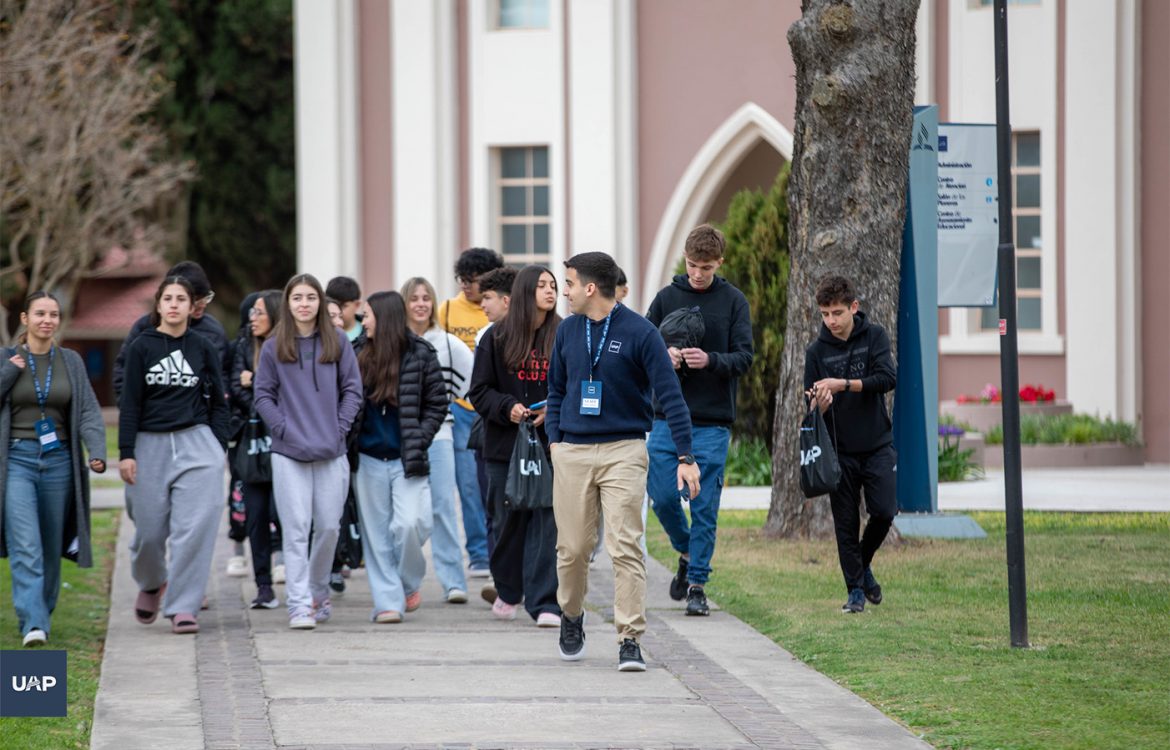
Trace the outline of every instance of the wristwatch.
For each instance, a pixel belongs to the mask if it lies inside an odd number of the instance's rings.
[[[697,462],[693,454],[686,454],[678,457],[678,459],[680,464],[693,465]]]

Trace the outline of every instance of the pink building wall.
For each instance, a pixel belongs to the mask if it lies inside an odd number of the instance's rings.
[[[754,101],[790,130],[794,129],[794,67],[786,37],[789,26],[800,17],[800,4],[794,0],[741,0],[731,5],[700,0],[643,0],[637,4],[637,55],[639,223],[638,237],[643,274],[666,206],[690,161],[715,130],[746,102]]]
[[[1170,88],[1167,84],[1167,74],[1170,70],[1170,47],[1165,43],[1170,34],[1170,4],[1159,0],[1147,0],[1140,5],[1141,18],[1140,170],[1141,224],[1140,228],[1141,304],[1138,315],[1143,319],[1142,344],[1143,411],[1147,462],[1170,463],[1170,330],[1166,302],[1167,289],[1170,285],[1170,120]]]
[[[357,10],[358,50],[358,107],[360,151],[361,221],[361,259],[362,277],[358,280],[364,290],[391,289],[395,280],[393,264],[393,199],[391,90],[390,9],[388,4],[379,0],[360,0]]]

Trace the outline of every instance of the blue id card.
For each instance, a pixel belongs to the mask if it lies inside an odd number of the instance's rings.
[[[600,381],[581,381],[581,393],[580,414],[585,415],[597,416],[601,414],[602,384]]]
[[[46,417],[35,422],[34,427],[43,452],[48,452],[60,448],[61,446],[56,430],[55,424],[51,418]]]

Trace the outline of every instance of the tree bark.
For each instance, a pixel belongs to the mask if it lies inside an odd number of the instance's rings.
[[[773,493],[765,531],[776,536],[802,538],[831,536],[833,526],[827,498],[805,499],[799,488],[798,427],[805,408],[802,385],[805,349],[822,326],[813,293],[820,278],[833,272],[853,280],[864,312],[888,331],[895,354],[901,242],[905,215],[915,75],[915,21],[919,0],[804,0],[801,18],[787,31],[796,67],[796,110],[793,161],[788,193],[791,270],[789,278],[787,324],[773,431]]]

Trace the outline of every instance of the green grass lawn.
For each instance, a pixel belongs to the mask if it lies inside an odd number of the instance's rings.
[[[0,747],[54,750],[89,747],[95,694],[98,686],[108,616],[110,583],[113,567],[120,509],[92,512],[94,568],[82,569],[67,560],[62,563],[63,586],[53,618],[48,648],[68,651],[68,716],[63,718],[0,718]],[[3,558],[0,562],[0,649],[21,649],[21,639],[12,605],[11,581],[8,560]]]
[[[972,514],[990,536],[978,541],[914,540],[880,551],[873,569],[884,590],[885,602],[857,616],[838,612],[846,596],[833,542],[780,542],[760,535],[765,511],[726,511],[720,514],[719,541],[708,591],[718,603],[821,672],[855,692],[940,748],[1170,748],[1170,514],[1029,514],[1025,515],[1030,649],[1010,648],[1003,513]],[[648,534],[650,553],[673,570],[677,559],[655,519]]]

